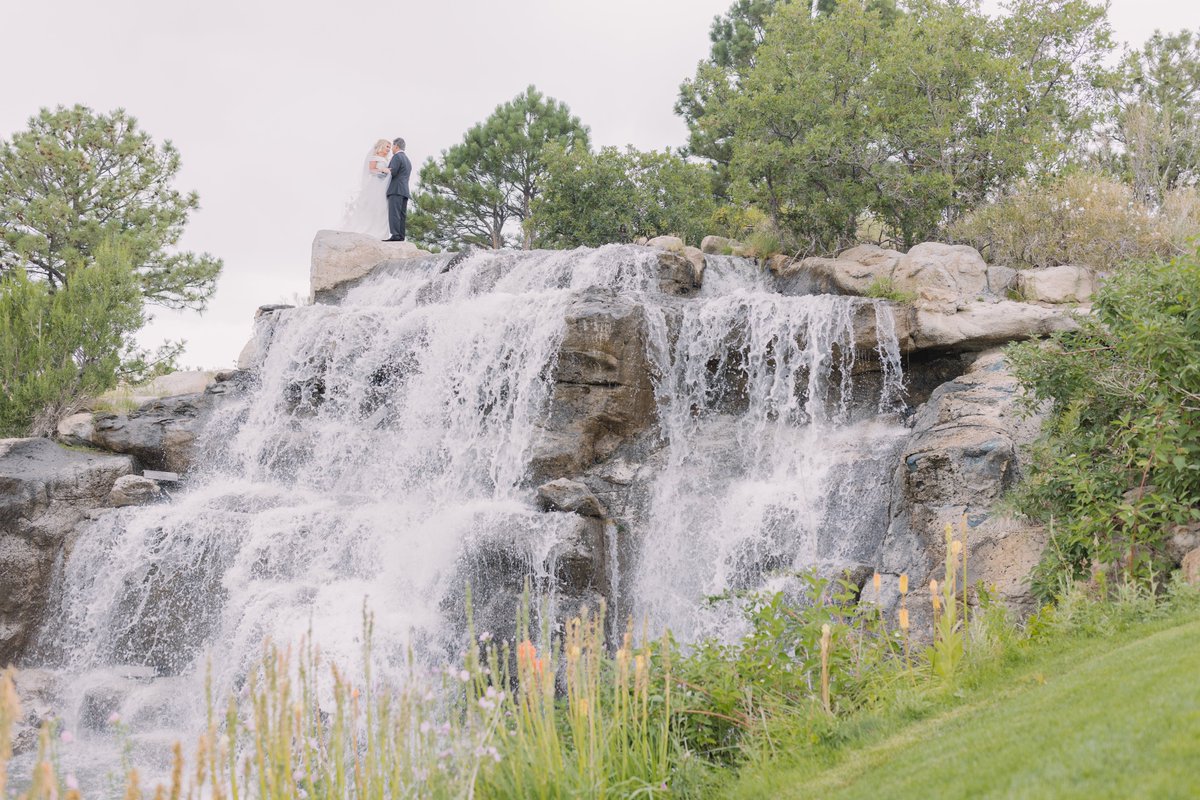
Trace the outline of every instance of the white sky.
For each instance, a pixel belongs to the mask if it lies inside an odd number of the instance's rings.
[[[529,84],[566,103],[591,128],[593,144],[659,148],[684,144],[687,129],[672,112],[678,85],[707,53],[710,19],[728,8],[732,0],[425,0],[282,2],[275,0],[0,0],[0,76],[0,137],[7,138],[41,107],[81,102],[101,112],[124,106],[157,140],[172,139],[184,157],[177,187],[200,192],[202,208],[193,217],[181,246],[222,256],[226,266],[215,297],[204,316],[161,311],[141,337],[148,346],[168,338],[187,338],[186,366],[231,367],[250,332],[255,307],[307,295],[309,250],[315,230],[336,226],[356,181],[361,158],[375,138],[405,136],[415,166],[459,140],[465,130]],[[1113,0],[1110,16],[1118,39],[1139,44],[1156,28],[1200,27],[1196,0]]]

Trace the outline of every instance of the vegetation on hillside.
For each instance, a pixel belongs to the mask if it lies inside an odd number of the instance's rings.
[[[1028,476],[1017,493],[1017,504],[1024,512],[1053,526],[1053,538],[1035,585],[1049,598],[1072,580],[1106,572],[1113,581],[1133,575],[1150,584],[1172,565],[1166,544],[1179,526],[1200,524],[1200,252],[1168,262],[1157,261],[1127,266],[1110,276],[1099,291],[1091,315],[1079,317],[1079,330],[1055,334],[1048,343],[1030,342],[1010,346],[1007,357],[1035,403],[1049,403],[1047,427]]]

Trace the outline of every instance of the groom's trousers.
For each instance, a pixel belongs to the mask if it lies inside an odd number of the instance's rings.
[[[396,194],[387,196],[390,233],[394,237],[404,239],[406,235],[406,223],[408,198]]]

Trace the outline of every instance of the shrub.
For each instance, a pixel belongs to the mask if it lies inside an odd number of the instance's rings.
[[[913,302],[916,298],[915,293],[904,292],[896,289],[891,278],[886,276],[881,276],[874,279],[867,287],[865,291],[865,296],[872,298],[888,300],[895,302]]]
[[[1047,343],[1022,343],[1008,347],[1008,357],[1031,402],[1049,404],[1049,415],[1028,476],[1015,495],[1016,504],[1025,513],[1052,525],[1051,545],[1036,574],[1035,587],[1043,596],[1056,595],[1067,580],[1087,578],[1100,569],[1151,580],[1165,567],[1162,544],[1174,526],[1200,520],[1200,252],[1171,261],[1132,265],[1116,272],[1097,293],[1092,316],[1079,318],[1079,330],[1057,334]]]
[[[1012,193],[995,202],[979,207],[951,227],[950,234],[953,239],[974,246],[991,262],[1017,267],[1039,267],[1073,263],[1106,269],[1131,259],[1143,259],[1167,255],[1166,245],[1157,229],[1157,220],[1147,207],[1138,202],[1129,186],[1109,177],[1087,174],[1075,174],[1043,186],[1023,183]]]

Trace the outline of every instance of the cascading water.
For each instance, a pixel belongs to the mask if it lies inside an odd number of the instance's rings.
[[[846,565],[866,557],[855,551],[856,532],[877,522],[900,426],[873,419],[876,411],[889,411],[900,390],[899,359],[887,305],[852,297],[784,297],[748,262],[711,256],[701,296],[682,300],[660,294],[658,253],[644,248],[613,247],[552,253],[476,253],[445,273],[446,257],[404,262],[351,289],[339,306],[308,306],[278,312],[252,391],[224,406],[205,434],[205,457],[185,490],[169,504],[107,512],[81,533],[65,565],[58,608],[42,634],[44,656],[73,678],[77,709],[84,693],[110,679],[140,678],[116,703],[134,730],[182,731],[200,719],[204,666],[210,659],[217,688],[235,687],[267,638],[290,643],[309,631],[332,661],[356,663],[363,601],[375,611],[375,649],[384,661],[400,662],[409,648],[431,662],[444,658],[458,635],[452,600],[463,593],[464,559],[487,546],[515,550],[535,579],[544,578],[554,546],[570,533],[572,515],[538,512],[528,480],[529,463],[554,386],[551,376],[565,331],[564,315],[582,288],[605,287],[642,304],[656,376],[659,429],[666,459],[654,480],[647,511],[627,538],[636,548],[627,568],[610,565],[621,606],[686,639],[729,631],[727,620],[701,607],[705,595],[764,585],[778,571],[822,563]],[[855,314],[873,307],[880,339],[872,373],[881,377],[868,401],[856,383]]]

